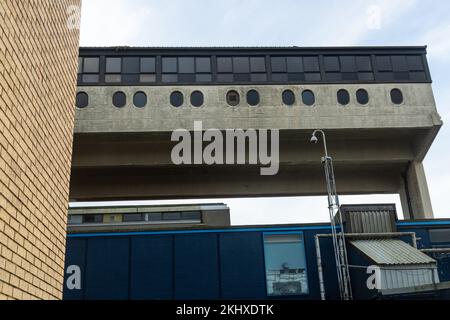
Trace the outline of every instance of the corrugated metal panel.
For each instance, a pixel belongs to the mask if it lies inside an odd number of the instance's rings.
[[[359,240],[351,241],[351,244],[370,258],[378,265],[413,265],[436,264],[436,261],[420,251],[404,242],[397,239],[379,239],[375,240]]]
[[[379,289],[383,290],[390,289],[396,289],[409,288],[439,283],[439,278],[436,266],[428,265],[430,267],[425,269],[423,265],[415,266],[396,266],[395,269],[387,268],[381,268],[380,273],[380,279],[381,285]]]
[[[396,232],[396,222],[397,218],[396,213],[396,209],[394,204],[381,204],[377,205],[342,205],[341,208],[342,216],[345,223],[345,231],[348,233],[387,233]]]

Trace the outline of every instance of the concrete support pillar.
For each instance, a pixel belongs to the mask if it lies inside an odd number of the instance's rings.
[[[422,162],[411,162],[405,174],[402,179],[401,188],[399,192],[405,219],[417,220],[422,219],[431,219],[434,217],[427,183],[424,168]]]

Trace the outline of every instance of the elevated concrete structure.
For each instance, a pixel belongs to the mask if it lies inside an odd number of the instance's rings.
[[[259,82],[201,83],[164,83],[160,81],[161,69],[158,63],[164,54],[155,49],[127,49],[115,51],[110,49],[81,49],[81,56],[100,56],[100,61],[109,56],[155,55],[157,63],[155,84],[124,83],[114,85],[102,82],[91,84],[79,82],[79,91],[89,95],[89,106],[76,110],[76,121],[71,186],[71,200],[113,200],[187,198],[321,195],[326,191],[321,164],[322,147],[309,144],[309,138],[313,129],[326,130],[330,152],[334,158],[338,192],[346,194],[400,193],[405,217],[416,219],[433,217],[433,213],[422,162],[442,123],[436,108],[427,67],[424,48],[355,48],[351,49],[323,49],[318,53],[322,83],[304,81],[281,83],[270,79],[264,84]],[[227,166],[219,165],[175,166],[170,159],[171,150],[175,143],[170,141],[171,131],[182,128],[193,130],[194,121],[203,121],[203,129],[280,129],[280,170],[277,176],[260,176],[260,166]],[[350,54],[371,56],[375,77],[372,81],[325,81],[327,74],[323,61],[327,56]],[[425,79],[381,81],[381,71],[376,69],[378,56],[384,57],[388,54],[395,58],[401,54],[407,57],[423,57]],[[112,105],[112,95],[118,91],[125,92],[127,104],[120,109]],[[144,108],[138,108],[132,104],[135,92],[145,92],[149,100]],[[248,105],[245,97],[248,90],[257,90],[260,96],[260,104],[254,107]],[[191,93],[198,90],[204,94],[204,105],[194,108],[189,101]],[[191,52],[187,49],[171,49],[169,55],[215,55],[205,49],[200,52]],[[240,93],[240,105],[233,107],[227,104],[226,95],[232,89]],[[177,108],[170,105],[170,94],[179,90],[184,96],[184,104]],[[336,93],[345,88],[350,94],[350,103],[344,107],[337,102]],[[308,106],[300,101],[303,90],[311,90],[315,96],[314,106]],[[288,89],[295,93],[296,101],[291,107],[282,102],[282,93]],[[369,104],[363,105],[357,102],[356,93],[360,89],[368,90]],[[403,95],[402,104],[393,104],[390,94],[392,89],[399,89]],[[246,54],[272,56],[281,52],[268,52],[262,49],[247,49]],[[286,48],[282,53],[300,56],[317,52]],[[238,50],[229,51],[220,54],[239,54]]]

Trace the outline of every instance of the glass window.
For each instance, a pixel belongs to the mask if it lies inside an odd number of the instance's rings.
[[[325,71],[328,72],[336,72],[340,71],[340,67],[339,58],[335,56],[325,56],[324,59],[324,63]]]
[[[250,62],[251,72],[266,72],[265,58],[263,57],[250,57]]]
[[[267,80],[267,74],[265,73],[255,73],[251,74],[251,81],[256,82],[266,82]]]
[[[191,105],[195,107],[199,107],[203,105],[204,101],[204,97],[202,93],[203,92],[197,91],[193,91],[190,98]]]
[[[233,72],[236,73],[250,73],[249,57],[233,57]]]
[[[181,213],[179,212],[166,212],[164,213],[163,214],[163,220],[173,221],[174,220],[180,220],[181,218]]]
[[[83,223],[102,223],[103,221],[103,215],[101,214],[89,214],[87,215],[83,215]]]
[[[156,61],[154,57],[145,57],[140,59],[140,72],[143,73],[155,73],[156,69],[155,68],[155,61]]]
[[[342,89],[337,92],[337,99],[339,104],[344,105],[348,105],[350,102],[350,96],[348,91],[344,89]]]
[[[429,232],[430,237],[430,241],[433,243],[450,243],[450,229],[430,229]]]
[[[99,75],[97,74],[83,74],[82,78],[82,82],[87,83],[98,83],[99,81]]]
[[[143,215],[141,214],[136,214],[132,213],[134,214],[123,214],[123,222],[136,222],[143,221]]]
[[[193,211],[194,212],[182,212],[181,215],[181,219],[184,220],[201,220],[201,212],[197,212]]]
[[[377,66],[379,71],[392,71],[392,65],[391,61],[390,56],[377,56],[376,58]]]
[[[177,58],[173,57],[163,57],[162,60],[162,72],[165,73],[177,73]]]
[[[174,91],[170,96],[170,104],[175,107],[179,107],[183,105],[184,101],[184,98],[182,93],[178,91]]]
[[[176,74],[163,74],[162,77],[162,82],[168,82],[166,83],[173,82],[177,82],[178,80],[178,75]]]
[[[405,72],[409,71],[408,65],[407,61],[406,56],[400,55],[398,56],[392,56],[391,58],[393,69],[393,70],[399,72]]]
[[[312,57],[305,57],[303,58],[304,70],[306,72],[318,72],[320,71],[318,57],[314,57],[316,56]]]
[[[286,59],[285,57],[271,57],[271,68],[272,72],[287,72]]]
[[[422,56],[407,56],[407,61],[409,70],[412,71],[422,71],[424,70],[423,59],[422,61]]]
[[[356,67],[356,61],[354,56],[341,56],[340,59],[341,68],[341,72],[356,72],[357,68]]]
[[[227,93],[226,98],[227,104],[231,106],[236,106],[238,105],[240,101],[240,97],[238,92],[233,90],[232,90]]]
[[[84,58],[83,68],[83,72],[86,73],[98,73],[99,71],[99,58],[97,57],[90,57],[88,58]]]
[[[113,105],[116,107],[120,108],[125,106],[126,104],[126,96],[124,92],[118,91],[119,92],[115,92],[113,96]]]
[[[293,296],[304,295],[309,293],[306,258],[305,253],[305,248],[303,234],[264,234],[264,246],[267,292],[268,296]]]
[[[140,77],[140,82],[146,83],[147,82],[155,82],[156,80],[156,75],[154,74],[141,74]]]
[[[190,74],[195,73],[195,67],[194,58],[192,57],[182,57],[178,58],[178,72],[181,73],[185,73]]]
[[[81,215],[69,215],[68,218],[68,224],[70,225],[77,224],[81,224],[83,221],[83,216]]]
[[[121,74],[106,74],[105,77],[105,82],[108,83],[120,83],[122,79],[122,78]]]
[[[218,57],[217,60],[217,71],[221,73],[232,73],[233,71],[232,62],[232,58],[230,57]]]
[[[247,98],[247,103],[251,106],[257,106],[260,102],[260,98],[259,93],[255,90],[251,90],[249,91],[248,91],[246,96]]]
[[[403,95],[400,89],[394,89],[390,91],[391,100],[394,104],[398,104],[398,105],[403,103]]]
[[[233,74],[218,74],[217,77],[217,81],[220,82],[233,82],[234,79]]]
[[[356,63],[358,71],[372,71],[372,67],[371,60],[369,56],[357,56],[356,59]]]
[[[292,56],[286,58],[287,70],[290,73],[297,73],[304,72],[305,70],[302,58],[300,57],[292,57]]]
[[[146,220],[149,221],[162,221],[162,213],[158,212],[155,212],[151,213],[147,213],[146,216]]]
[[[282,99],[284,104],[290,106],[292,106],[295,102],[295,94],[290,90],[285,90],[282,94]]]
[[[211,82],[212,80],[212,75],[210,74],[196,74],[195,77],[195,81],[198,82]]]
[[[110,57],[108,58],[106,58],[106,72],[109,73],[121,73],[121,66],[122,60],[121,58],[113,57],[115,58]]]
[[[135,74],[140,72],[140,58],[136,57],[126,57],[124,58],[123,59],[123,73]]]
[[[146,106],[147,102],[147,96],[144,92],[140,91],[135,93],[133,98],[133,102],[135,106],[141,108]]]
[[[359,89],[356,93],[357,100],[359,104],[365,105],[368,104],[369,100],[368,92],[364,89]]]
[[[76,96],[76,107],[80,108],[84,108],[88,106],[89,102],[89,98],[87,93],[83,92],[78,92]]]
[[[199,73],[210,73],[211,71],[211,59],[208,57],[197,57],[196,60],[196,72]]]
[[[311,106],[315,104],[315,98],[314,93],[310,90],[306,90],[302,92],[302,98],[303,104],[308,105],[306,106]]]

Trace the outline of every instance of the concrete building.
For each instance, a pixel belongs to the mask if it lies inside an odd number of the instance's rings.
[[[80,55],[75,134],[70,198],[75,201],[180,198],[324,195],[326,189],[321,164],[322,148],[308,143],[312,129],[326,130],[330,152],[334,158],[338,192],[346,195],[383,193],[400,194],[405,218],[418,219],[434,217],[422,162],[442,123],[435,105],[425,47],[291,48],[126,48],[81,48]],[[172,131],[180,128],[194,130],[194,120],[203,122],[203,129],[280,129],[280,170],[276,176],[260,176],[259,166],[241,165],[174,165],[171,159],[171,150],[175,143],[170,138]]]
[[[0,299],[60,299],[62,295],[65,251],[67,214],[74,120],[74,100],[76,88],[76,74],[79,38],[79,29],[68,24],[70,16],[81,4],[81,0],[7,0],[0,2]]]

